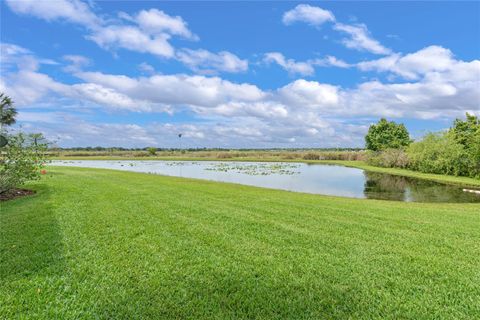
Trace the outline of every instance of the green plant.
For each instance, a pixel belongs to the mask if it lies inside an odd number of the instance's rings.
[[[410,162],[407,153],[402,149],[388,149],[381,151],[372,151],[368,152],[367,157],[367,163],[372,165],[389,168],[395,168],[393,167],[402,168],[407,168]]]
[[[9,97],[3,93],[0,93],[0,130],[2,127],[2,125],[11,125],[15,123],[16,122],[15,118],[17,114],[16,110],[13,106],[13,102],[10,97]]]
[[[41,134],[29,134],[19,133],[17,134],[8,136],[8,143],[5,147],[1,148],[0,169],[0,193],[8,191],[23,184],[28,181],[40,179],[40,170],[45,166],[46,158],[47,144]]]
[[[476,175],[480,175],[480,120],[477,116],[466,113],[466,120],[456,119],[453,126],[450,130],[450,132],[453,136],[455,140],[465,148],[472,163],[473,169]]]
[[[411,142],[408,132],[406,128],[403,124],[398,124],[392,121],[388,121],[383,118],[376,124],[371,125],[366,136],[365,135],[366,149],[374,151],[379,151],[391,148],[398,148],[408,146]]]
[[[152,147],[148,147],[150,148],[147,148],[148,154],[152,156],[156,155],[157,148]]]
[[[456,141],[455,136],[450,132],[444,132],[442,133],[432,133],[428,134],[420,141],[412,143],[407,150],[410,161],[410,168],[418,171],[430,173],[447,174],[459,176],[475,176],[473,165],[471,158],[463,145]]]

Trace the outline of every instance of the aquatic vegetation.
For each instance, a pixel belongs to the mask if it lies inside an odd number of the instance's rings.
[[[233,172],[245,174],[250,175],[269,175],[273,174],[288,175],[292,175],[300,173],[294,169],[298,168],[300,164],[284,163],[258,163],[254,164],[236,163],[228,163],[222,162],[217,164],[213,164],[209,167],[205,168],[204,170],[223,172]]]

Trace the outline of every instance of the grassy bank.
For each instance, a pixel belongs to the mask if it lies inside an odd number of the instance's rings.
[[[116,171],[74,168],[55,168],[41,181],[30,186],[39,192],[35,196],[0,203],[0,318],[89,318],[122,318],[269,319],[273,318],[398,319],[474,319],[480,311],[480,206],[472,204],[425,204],[351,199],[311,195],[228,184]]]

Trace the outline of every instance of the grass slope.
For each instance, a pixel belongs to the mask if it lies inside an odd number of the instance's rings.
[[[74,168],[55,168],[41,181],[31,186],[39,192],[34,196],[0,203],[0,318],[63,319],[83,318],[140,319],[184,318],[199,319],[349,319],[408,319],[473,319],[480,315],[480,206],[473,204],[422,204],[340,198],[294,193],[236,185],[117,171]]]

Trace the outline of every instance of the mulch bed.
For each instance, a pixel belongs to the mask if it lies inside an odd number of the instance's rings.
[[[35,194],[35,191],[24,189],[13,189],[3,193],[0,193],[0,202],[3,201],[5,201],[17,198],[30,195]]]

